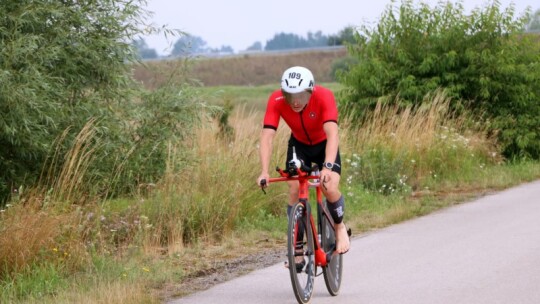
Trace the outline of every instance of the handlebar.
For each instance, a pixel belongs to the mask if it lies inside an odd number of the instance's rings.
[[[276,171],[282,176],[277,178],[271,178],[268,182],[266,179],[262,179],[259,186],[265,195],[266,191],[264,190],[270,182],[283,181],[290,179],[315,179],[319,176],[311,174],[319,170],[317,163],[310,167],[302,163],[299,169],[295,164],[290,163],[287,170],[283,170],[277,166]],[[317,186],[319,183],[313,183],[309,182],[310,186]]]

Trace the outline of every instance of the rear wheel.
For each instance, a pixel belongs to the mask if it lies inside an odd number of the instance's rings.
[[[302,203],[296,203],[292,209],[289,217],[287,249],[288,247],[288,263],[291,281],[295,296],[299,303],[309,303],[313,292],[315,273],[314,243],[312,231],[305,207]]]
[[[331,258],[326,267],[323,267],[323,274],[326,286],[329,293],[333,296],[335,296],[339,294],[340,287],[342,278],[343,258],[342,254],[332,254]],[[335,250],[336,243],[335,232],[334,228],[328,218],[327,218],[323,212],[321,215],[321,245],[326,254]]]

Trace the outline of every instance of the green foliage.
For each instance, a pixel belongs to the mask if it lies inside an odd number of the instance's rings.
[[[54,178],[66,161],[63,156],[75,145],[76,136],[89,121],[95,121],[95,134],[83,144],[92,146],[92,162],[88,167],[86,182],[100,181],[95,185],[87,184],[96,193],[103,194],[115,187],[126,190],[141,182],[156,180],[164,167],[164,148],[168,140],[181,140],[191,129],[193,109],[198,106],[188,88],[174,89],[174,84],[164,84],[163,89],[148,93],[132,80],[129,62],[137,62],[138,54],[130,43],[141,33],[146,12],[141,7],[144,1],[103,0],[99,1],[26,1],[0,1],[0,124],[0,201],[5,200],[11,190],[22,185],[33,185],[46,163],[51,166],[49,179]],[[160,32],[146,26],[144,31]]]
[[[326,46],[328,41],[328,37],[324,35],[319,31],[315,33],[309,32],[308,31],[307,38],[294,34],[290,34],[282,33],[275,34],[273,38],[267,41],[265,48],[266,51],[275,50],[302,48],[315,47],[322,46]]]
[[[362,160],[358,156],[350,165],[353,170],[357,170],[358,177],[364,188],[373,191],[388,195],[397,192],[406,192],[411,189],[407,184],[407,174],[410,174],[410,166],[407,166],[407,162],[410,161],[408,155],[394,155],[396,152],[384,147],[378,147],[380,148],[366,149],[362,155]]]
[[[138,39],[133,41],[132,44],[135,49],[139,52],[139,56],[143,59],[154,59],[158,57],[158,55],[155,49],[149,48],[145,40],[141,38]]]
[[[219,131],[217,135],[219,138],[230,141],[230,140],[234,139],[234,128],[230,124],[229,119],[234,107],[230,99],[224,99],[222,111],[216,112],[216,118],[218,122],[219,127]]]
[[[531,17],[527,25],[526,26],[526,30],[527,32],[531,32],[540,33],[540,9],[539,9],[535,11],[535,12]]]
[[[118,167],[117,175],[108,175],[110,181],[117,184],[118,189],[114,190],[125,193],[135,189],[131,187],[157,182],[165,172],[167,159],[170,152],[168,148],[170,144],[177,144],[193,137],[194,126],[199,122],[204,105],[198,102],[198,93],[195,88],[185,84],[180,86],[169,84],[150,92],[143,92],[140,96],[141,101],[124,110],[121,120],[117,122],[121,127],[110,135],[116,136],[107,139],[110,146],[104,148],[101,152],[106,155],[116,155],[108,159],[115,162],[104,166],[111,168]],[[177,165],[181,166],[192,156],[189,148],[186,143],[181,151],[176,151]]]
[[[482,8],[477,8],[467,15],[461,3],[441,2],[434,9],[423,3],[416,5],[413,1],[403,0],[399,7],[395,6],[395,0],[386,10],[375,28],[362,27],[356,44],[349,46],[350,53],[358,59],[358,64],[348,71],[338,72],[339,78],[346,86],[342,99],[345,107],[357,113],[362,113],[373,107],[380,98],[392,103],[397,96],[411,104],[420,104],[424,96],[440,88],[444,88],[447,95],[456,101],[452,104],[455,109],[468,108],[477,113],[484,113],[491,122],[491,130],[498,133],[500,142],[506,156],[524,155],[540,159],[540,51],[540,46],[534,36],[521,33],[528,15],[516,18],[513,5],[501,11],[500,3],[496,1]]]
[[[81,127],[89,116],[100,116],[101,109],[92,105],[98,102],[110,102],[113,98],[125,95],[120,88],[125,88],[128,80],[125,76],[126,66],[122,63],[132,57],[131,49],[124,43],[119,42],[121,38],[133,31],[133,27],[124,28],[123,23],[134,9],[130,4],[120,9],[114,1],[101,1],[99,9],[96,4],[47,1],[0,2],[0,38],[2,45],[0,56],[0,111],[2,115],[0,130],[2,176],[0,188],[3,197],[13,187],[33,176],[39,171],[55,137],[68,126]]]
[[[224,53],[234,53],[234,49],[230,46],[226,45],[223,45],[219,48],[212,48],[207,46],[207,42],[198,36],[190,35],[186,33],[181,33],[182,35],[175,43],[171,52],[171,56],[182,57],[189,57],[193,55],[209,54]]]
[[[263,50],[262,43],[259,41],[255,41],[257,42],[254,42],[251,46],[246,49],[248,51],[261,51]]]
[[[331,71],[332,80],[333,79],[335,80],[339,77],[337,76],[346,73],[353,67],[358,64],[358,59],[352,56],[348,56],[343,58],[335,60],[332,64]]]
[[[6,278],[0,282],[0,302],[5,303],[13,303],[19,300],[24,300],[29,302],[34,301],[38,301],[44,297],[52,295],[66,289],[68,281],[60,269],[55,265],[46,263],[43,265],[34,265],[17,274],[12,278]]]
[[[357,34],[355,28],[351,26],[347,26],[335,35],[330,35],[327,43],[329,46],[346,45],[350,44],[355,43]]]
[[[173,56],[185,56],[191,54],[205,53],[208,49],[207,46],[207,42],[202,39],[201,37],[197,36],[188,35],[186,34],[179,38],[174,45],[171,54]]]

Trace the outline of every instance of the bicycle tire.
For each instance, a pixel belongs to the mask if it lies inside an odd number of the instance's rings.
[[[287,243],[289,272],[294,293],[298,303],[308,303],[312,296],[316,271],[314,251],[314,242],[313,235],[306,208],[303,203],[298,203],[293,206],[289,217],[288,230],[288,239]],[[297,269],[296,264],[296,260],[298,243],[297,240],[302,240],[301,244],[303,248],[302,253],[304,257],[305,265],[301,269]],[[302,224],[304,229],[298,229]],[[299,230],[302,235],[297,235]]]
[[[323,274],[326,286],[329,293],[333,296],[338,296],[340,288],[342,279],[343,261],[343,256],[340,254],[333,254],[330,261],[323,269]],[[321,237],[321,246],[325,252],[328,252],[335,249],[336,241],[334,228],[328,218],[321,211],[321,225],[320,229]]]

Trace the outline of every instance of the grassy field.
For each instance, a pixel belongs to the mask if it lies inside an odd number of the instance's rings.
[[[208,87],[225,86],[238,86],[251,88],[263,85],[279,83],[282,72],[290,66],[299,65],[308,67],[316,77],[316,81],[322,83],[333,82],[332,67],[335,62],[347,56],[345,48],[322,51],[311,51],[299,53],[241,55],[222,58],[195,58],[183,60],[169,60],[149,62],[144,66],[135,66],[133,70],[134,77],[151,89],[157,87],[168,79],[163,75],[175,75],[177,70],[182,69],[187,65],[190,71],[189,76]]]
[[[7,262],[0,284],[0,303],[158,303],[169,297],[186,294],[184,282],[188,279],[217,271],[220,265],[266,250],[270,251],[284,246],[286,226],[286,189],[284,185],[273,185],[265,196],[254,183],[259,173],[258,140],[266,97],[277,85],[233,86],[201,87],[202,94],[209,103],[229,106],[228,118],[220,124],[215,117],[206,116],[195,137],[188,142],[170,144],[167,174],[160,182],[129,198],[119,198],[82,206],[50,201],[43,207],[41,199],[12,202],[0,215],[0,257]],[[345,117],[340,118],[340,135],[343,164],[342,191],[345,195],[347,208],[346,221],[356,235],[419,216],[495,191],[540,178],[540,163],[524,161],[508,162],[499,155],[496,143],[483,129],[470,127],[474,117],[453,117],[444,96],[436,96],[428,107],[417,110],[398,111],[394,108],[381,106],[362,125]],[[283,123],[277,134],[272,164],[282,164],[289,132]],[[176,171],[179,145],[189,145],[196,157],[188,168]],[[341,88],[337,83],[323,83],[336,91]],[[230,129],[226,135],[222,132],[224,124]]]

